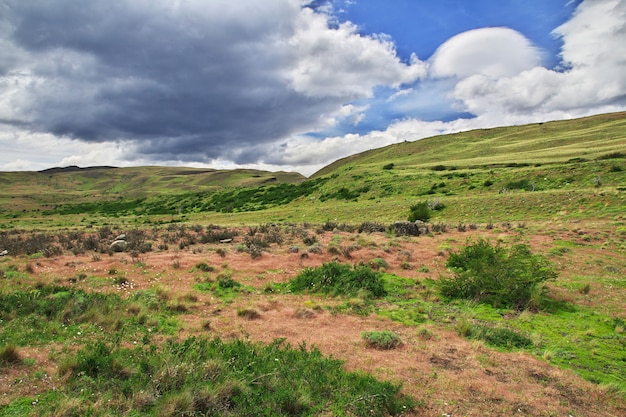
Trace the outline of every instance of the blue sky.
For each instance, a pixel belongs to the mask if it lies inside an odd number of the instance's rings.
[[[442,133],[568,118],[626,110],[626,0],[480,0],[470,1],[374,0],[184,0],[180,1],[92,0],[78,4],[71,0],[3,0],[0,4],[0,160],[0,170],[35,170],[68,165],[160,165],[297,171],[307,175],[343,156],[407,140],[411,141]]]
[[[362,34],[381,33],[389,34],[393,38],[400,57],[407,60],[413,52],[422,58],[429,58],[440,45],[455,35],[469,30],[487,27],[504,26],[521,32],[535,44],[549,53],[548,66],[557,65],[561,41],[551,34],[552,30],[568,20],[574,10],[582,1],[556,0],[474,0],[469,2],[464,0],[444,0],[434,1],[412,0],[394,0],[388,1],[372,0],[350,1],[340,0],[335,3],[335,8],[342,10],[337,13],[339,19],[351,21],[360,26]]]

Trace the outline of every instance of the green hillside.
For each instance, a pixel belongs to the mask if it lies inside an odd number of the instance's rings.
[[[567,218],[612,217],[626,211],[626,111],[572,120],[478,130],[402,143],[354,155],[334,162],[308,179],[296,173],[156,167],[119,168],[104,167],[55,169],[44,172],[0,172],[2,206],[0,218],[10,221],[40,219],[40,225],[58,221],[58,216],[80,215],[83,221],[97,222],[100,217],[127,218],[131,221],[178,221],[195,220],[229,224],[275,222],[323,222],[327,220],[349,223],[371,220],[386,222],[406,219],[410,205],[421,202],[431,205],[433,221],[462,222],[487,222],[500,219],[525,221]]]
[[[201,169],[176,167],[145,166],[125,168],[103,167],[80,168],[76,167],[54,168],[38,172],[0,172],[0,200],[6,209],[25,210],[59,204],[127,199],[139,199],[155,196],[165,196],[178,195],[188,192],[203,192],[219,190],[231,187],[255,187],[268,184],[289,184],[302,182],[306,178],[300,174],[288,172],[271,172],[245,169],[229,170]]]
[[[495,166],[526,163],[531,164],[564,162],[583,159],[592,160],[617,152],[626,152],[626,112],[599,115],[578,119],[499,128],[477,130],[428,138],[412,142],[406,142],[357,154],[334,162],[313,175],[313,177],[328,175],[344,170],[348,167],[367,169],[393,162],[396,169],[405,170],[428,168],[440,164],[450,167],[463,168],[484,168]]]

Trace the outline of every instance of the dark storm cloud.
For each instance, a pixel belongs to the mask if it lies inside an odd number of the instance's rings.
[[[240,150],[286,137],[295,132],[314,127],[322,114],[334,111],[341,102],[342,97],[311,97],[294,90],[284,75],[292,57],[280,45],[294,30],[290,23],[300,7],[291,2],[239,2],[238,8],[225,1],[197,2],[155,2],[110,0],[104,1],[16,1],[9,1],[4,35],[10,40],[16,64],[10,71],[25,71],[26,75],[16,79],[24,85],[15,101],[21,123],[33,131],[46,132],[90,142],[129,140],[134,142],[138,154],[150,155],[156,160],[179,159],[202,161],[228,154],[237,158],[235,162],[249,162],[253,157]]]

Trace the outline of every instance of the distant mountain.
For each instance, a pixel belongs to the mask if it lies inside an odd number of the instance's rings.
[[[81,167],[73,165],[72,166],[62,167],[55,167],[42,170],[37,172],[43,173],[47,173],[51,174],[60,173],[74,172],[81,171],[100,170],[105,169],[115,169],[118,167],[110,166],[103,166]]]

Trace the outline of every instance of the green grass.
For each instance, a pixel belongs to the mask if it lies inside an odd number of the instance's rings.
[[[424,279],[421,285],[412,280],[387,274],[384,279],[388,295],[373,307],[378,314],[406,325],[417,327],[427,323],[448,327],[469,338],[482,340],[490,346],[504,350],[524,350],[557,366],[572,370],[591,382],[614,386],[626,396],[626,380],[623,371],[626,360],[626,334],[624,330],[624,321],[607,312],[603,313],[591,309],[561,301],[549,299],[543,300],[543,312],[535,313],[529,311],[517,312],[504,308],[499,308],[469,300],[445,302],[437,298],[434,283]]]
[[[190,338],[179,342],[170,341],[160,346],[151,344],[132,348],[123,348],[99,341],[87,344],[75,354],[64,359],[60,371],[67,379],[67,383],[58,390],[59,396],[50,392],[40,398],[36,413],[41,416],[57,415],[60,409],[67,415],[224,415],[287,416],[312,416],[326,414],[341,416],[356,415],[398,415],[416,408],[416,401],[400,393],[400,386],[378,380],[366,374],[345,372],[342,361],[324,357],[316,348],[310,349],[304,345],[294,348],[278,340],[267,345],[256,344],[242,341],[224,342],[219,339]],[[27,399],[20,399],[0,408],[1,415],[33,415],[32,400],[26,409]]]

